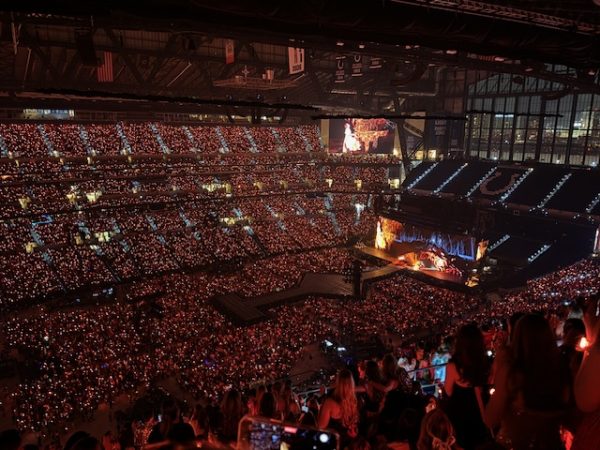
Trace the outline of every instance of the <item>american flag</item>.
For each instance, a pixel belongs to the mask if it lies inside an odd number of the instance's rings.
[[[103,63],[97,67],[97,76],[98,82],[113,82],[113,72],[112,53],[104,50],[103,55]]]

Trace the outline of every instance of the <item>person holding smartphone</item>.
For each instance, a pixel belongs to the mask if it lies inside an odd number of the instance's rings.
[[[600,448],[600,386],[598,379],[600,372],[600,340],[599,293],[587,301],[584,308],[583,320],[585,324],[587,344],[583,350],[583,359],[575,379],[574,390],[575,400],[578,408],[585,414],[575,433],[572,450],[583,450],[595,448]]]

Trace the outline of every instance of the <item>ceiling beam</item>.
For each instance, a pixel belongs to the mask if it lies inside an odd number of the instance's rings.
[[[107,36],[113,44],[113,49],[110,50],[116,53],[123,61],[128,69],[131,73],[139,85],[144,85],[144,80],[142,76],[136,66],[131,59],[129,54],[124,52],[121,43],[111,28],[107,27],[103,29]]]

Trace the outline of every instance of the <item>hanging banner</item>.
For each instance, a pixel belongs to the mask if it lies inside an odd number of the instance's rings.
[[[230,64],[234,63],[235,57],[235,41],[230,39],[225,39],[224,41],[225,53],[225,60],[226,64]]]
[[[380,69],[382,66],[382,59],[379,57],[372,57],[370,61],[369,69]]]
[[[288,47],[289,74],[294,74],[303,72],[305,69],[305,65],[304,54],[305,52],[303,48]]]
[[[346,71],[346,57],[344,56],[340,56],[336,57],[336,65],[335,78],[334,82],[337,83],[345,83]]]
[[[362,55],[358,54],[353,56],[353,60],[351,69],[352,71],[351,76],[354,77],[359,77],[363,76],[362,67]]]

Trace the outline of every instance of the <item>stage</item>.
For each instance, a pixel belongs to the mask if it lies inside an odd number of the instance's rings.
[[[405,260],[399,260],[399,258],[403,258],[405,254],[415,254],[423,249],[417,247],[411,248],[405,248],[406,252],[399,255],[392,255],[387,251],[368,246],[361,246],[358,250],[365,254],[388,262],[392,265],[400,270],[405,270],[408,272],[416,273],[448,283],[461,285],[465,285],[467,281],[467,277],[463,273],[456,270],[451,271],[443,270],[439,270],[432,265],[428,267],[421,265],[417,268],[412,260],[410,263]],[[418,255],[414,259],[418,259]]]
[[[245,298],[235,293],[218,296],[212,300],[216,308],[236,323],[242,325],[248,325],[268,318],[267,310],[274,307],[299,301],[311,296],[344,299],[350,299],[354,296],[352,284],[345,281],[344,275],[333,273],[305,273],[298,285],[288,289],[250,298]],[[370,283],[386,278],[400,271],[400,267],[390,264],[384,267],[364,272],[361,279],[361,289],[363,293],[367,290]]]

